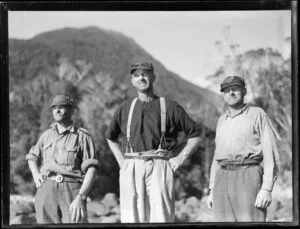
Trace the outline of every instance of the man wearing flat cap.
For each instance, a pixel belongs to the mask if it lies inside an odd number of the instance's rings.
[[[115,157],[120,167],[120,199],[121,223],[173,222],[175,215],[175,204],[174,173],[192,153],[197,147],[204,135],[204,127],[197,125],[187,114],[179,104],[166,98],[155,95],[153,89],[153,83],[155,79],[154,69],[152,63],[145,61],[140,61],[130,66],[131,81],[137,92],[138,97],[133,99],[128,100],[122,103],[115,113],[106,132],[106,136],[109,146]],[[177,139],[177,135],[180,130],[184,132],[188,139],[187,144],[175,158],[171,151],[176,144]],[[126,148],[122,150],[118,143],[119,134],[125,137],[123,142]]]
[[[37,190],[35,200],[35,206],[37,223],[45,224],[66,223],[83,223],[87,222],[86,198],[93,184],[97,169],[100,165],[95,152],[93,140],[87,130],[74,125],[71,118],[74,110],[73,100],[65,95],[56,95],[52,101],[51,106],[53,117],[55,122],[42,134],[35,145],[26,156]]]
[[[228,107],[224,114],[220,116],[217,125],[215,142],[216,146],[210,173],[210,182],[209,186],[210,192],[207,202],[208,206],[213,209],[213,214],[216,221],[225,222],[264,222],[266,218],[267,207],[271,204],[272,198],[271,193],[279,171],[279,154],[277,144],[277,133],[268,117],[263,109],[249,104],[244,103],[244,97],[247,92],[244,79],[237,76],[227,76],[222,83],[220,90]]]

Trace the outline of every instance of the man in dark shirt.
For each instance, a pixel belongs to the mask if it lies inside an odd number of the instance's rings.
[[[192,153],[197,147],[204,133],[204,128],[198,125],[191,119],[180,105],[175,102],[165,98],[156,96],[153,91],[153,83],[155,79],[154,69],[151,63],[141,61],[132,65],[130,71],[132,84],[137,90],[138,97],[132,100],[128,100],[122,103],[115,113],[106,132],[106,136],[109,146],[113,153],[120,167],[120,197],[121,223],[168,222],[173,222],[175,217],[174,178],[174,173]],[[171,151],[176,144],[177,134],[182,130],[188,138],[187,144],[183,149],[176,157],[172,157]],[[117,141],[120,134],[127,137],[126,148],[125,153],[123,153]]]

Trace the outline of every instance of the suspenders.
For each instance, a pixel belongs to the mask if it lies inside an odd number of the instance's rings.
[[[164,144],[166,139],[165,140],[166,124],[166,110],[165,99],[164,97],[160,97],[160,102],[161,118],[161,135],[162,135],[160,140],[160,144],[158,148],[159,149],[161,149],[165,146],[161,144]]]
[[[129,112],[127,126],[127,142],[129,142],[130,138],[130,129],[131,121],[133,113],[134,108],[136,103],[138,99],[139,98],[136,98],[132,101],[131,106]]]
[[[166,119],[166,110],[165,99],[164,97],[160,97],[160,102],[161,120],[161,135],[160,144],[158,148],[158,149],[162,149],[163,145],[161,145],[165,143]],[[126,153],[127,153],[129,148],[131,154],[132,152],[133,154],[133,150],[131,146],[130,139],[130,127],[133,113],[135,105],[138,99],[139,98],[135,98],[132,102],[130,108],[128,117],[127,128],[127,142]]]

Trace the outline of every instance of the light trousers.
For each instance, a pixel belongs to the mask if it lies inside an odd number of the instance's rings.
[[[158,159],[151,159],[147,161],[140,159],[126,159],[121,166],[119,182],[120,182],[120,200],[121,222],[126,223],[169,222],[174,222],[175,214],[175,202],[174,179],[174,173],[169,164],[168,160]]]
[[[215,185],[213,192],[213,214],[216,221],[223,222],[264,222],[266,219],[266,208],[258,208],[254,206],[257,195],[262,185],[262,180],[263,170],[261,166],[252,166],[245,169],[240,169],[232,171],[221,169],[217,172],[216,176]]]

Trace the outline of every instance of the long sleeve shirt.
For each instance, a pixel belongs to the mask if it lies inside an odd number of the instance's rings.
[[[41,164],[40,170],[42,174],[47,175],[48,172],[54,172],[79,178],[83,178],[88,168],[91,166],[99,167],[100,165],[94,147],[93,141],[87,130],[83,128],[77,128],[72,124],[62,132],[57,123],[53,123],[48,130],[45,131],[40,137],[35,145],[26,156],[26,160],[35,160],[39,164]]]
[[[217,125],[215,143],[216,143],[216,147],[210,173],[210,181],[209,188],[213,189],[215,181],[215,177],[217,172],[220,168],[219,162],[223,160],[234,159],[241,157],[245,159],[252,159],[262,164],[264,169],[262,189],[272,191],[275,180],[276,181],[278,174],[280,165],[278,148],[277,143],[277,134],[270,120],[267,116],[263,109],[247,104],[239,113],[234,116],[231,116],[228,109],[219,119]]]
[[[131,133],[130,142],[134,152],[141,152],[155,149],[159,146],[161,137],[161,121],[160,104],[159,97],[149,102],[143,102],[138,99],[135,105],[131,122],[130,133]],[[205,129],[203,125],[197,124],[193,121],[179,104],[166,98],[166,134],[165,132],[166,143],[163,148],[170,151],[175,147],[177,140],[178,133],[183,131],[187,138],[190,138],[203,135]],[[126,130],[130,106],[133,99],[124,102],[116,111],[106,132],[106,138],[112,140],[116,141],[120,135],[126,138]],[[124,140],[122,146],[124,149],[126,140]]]

